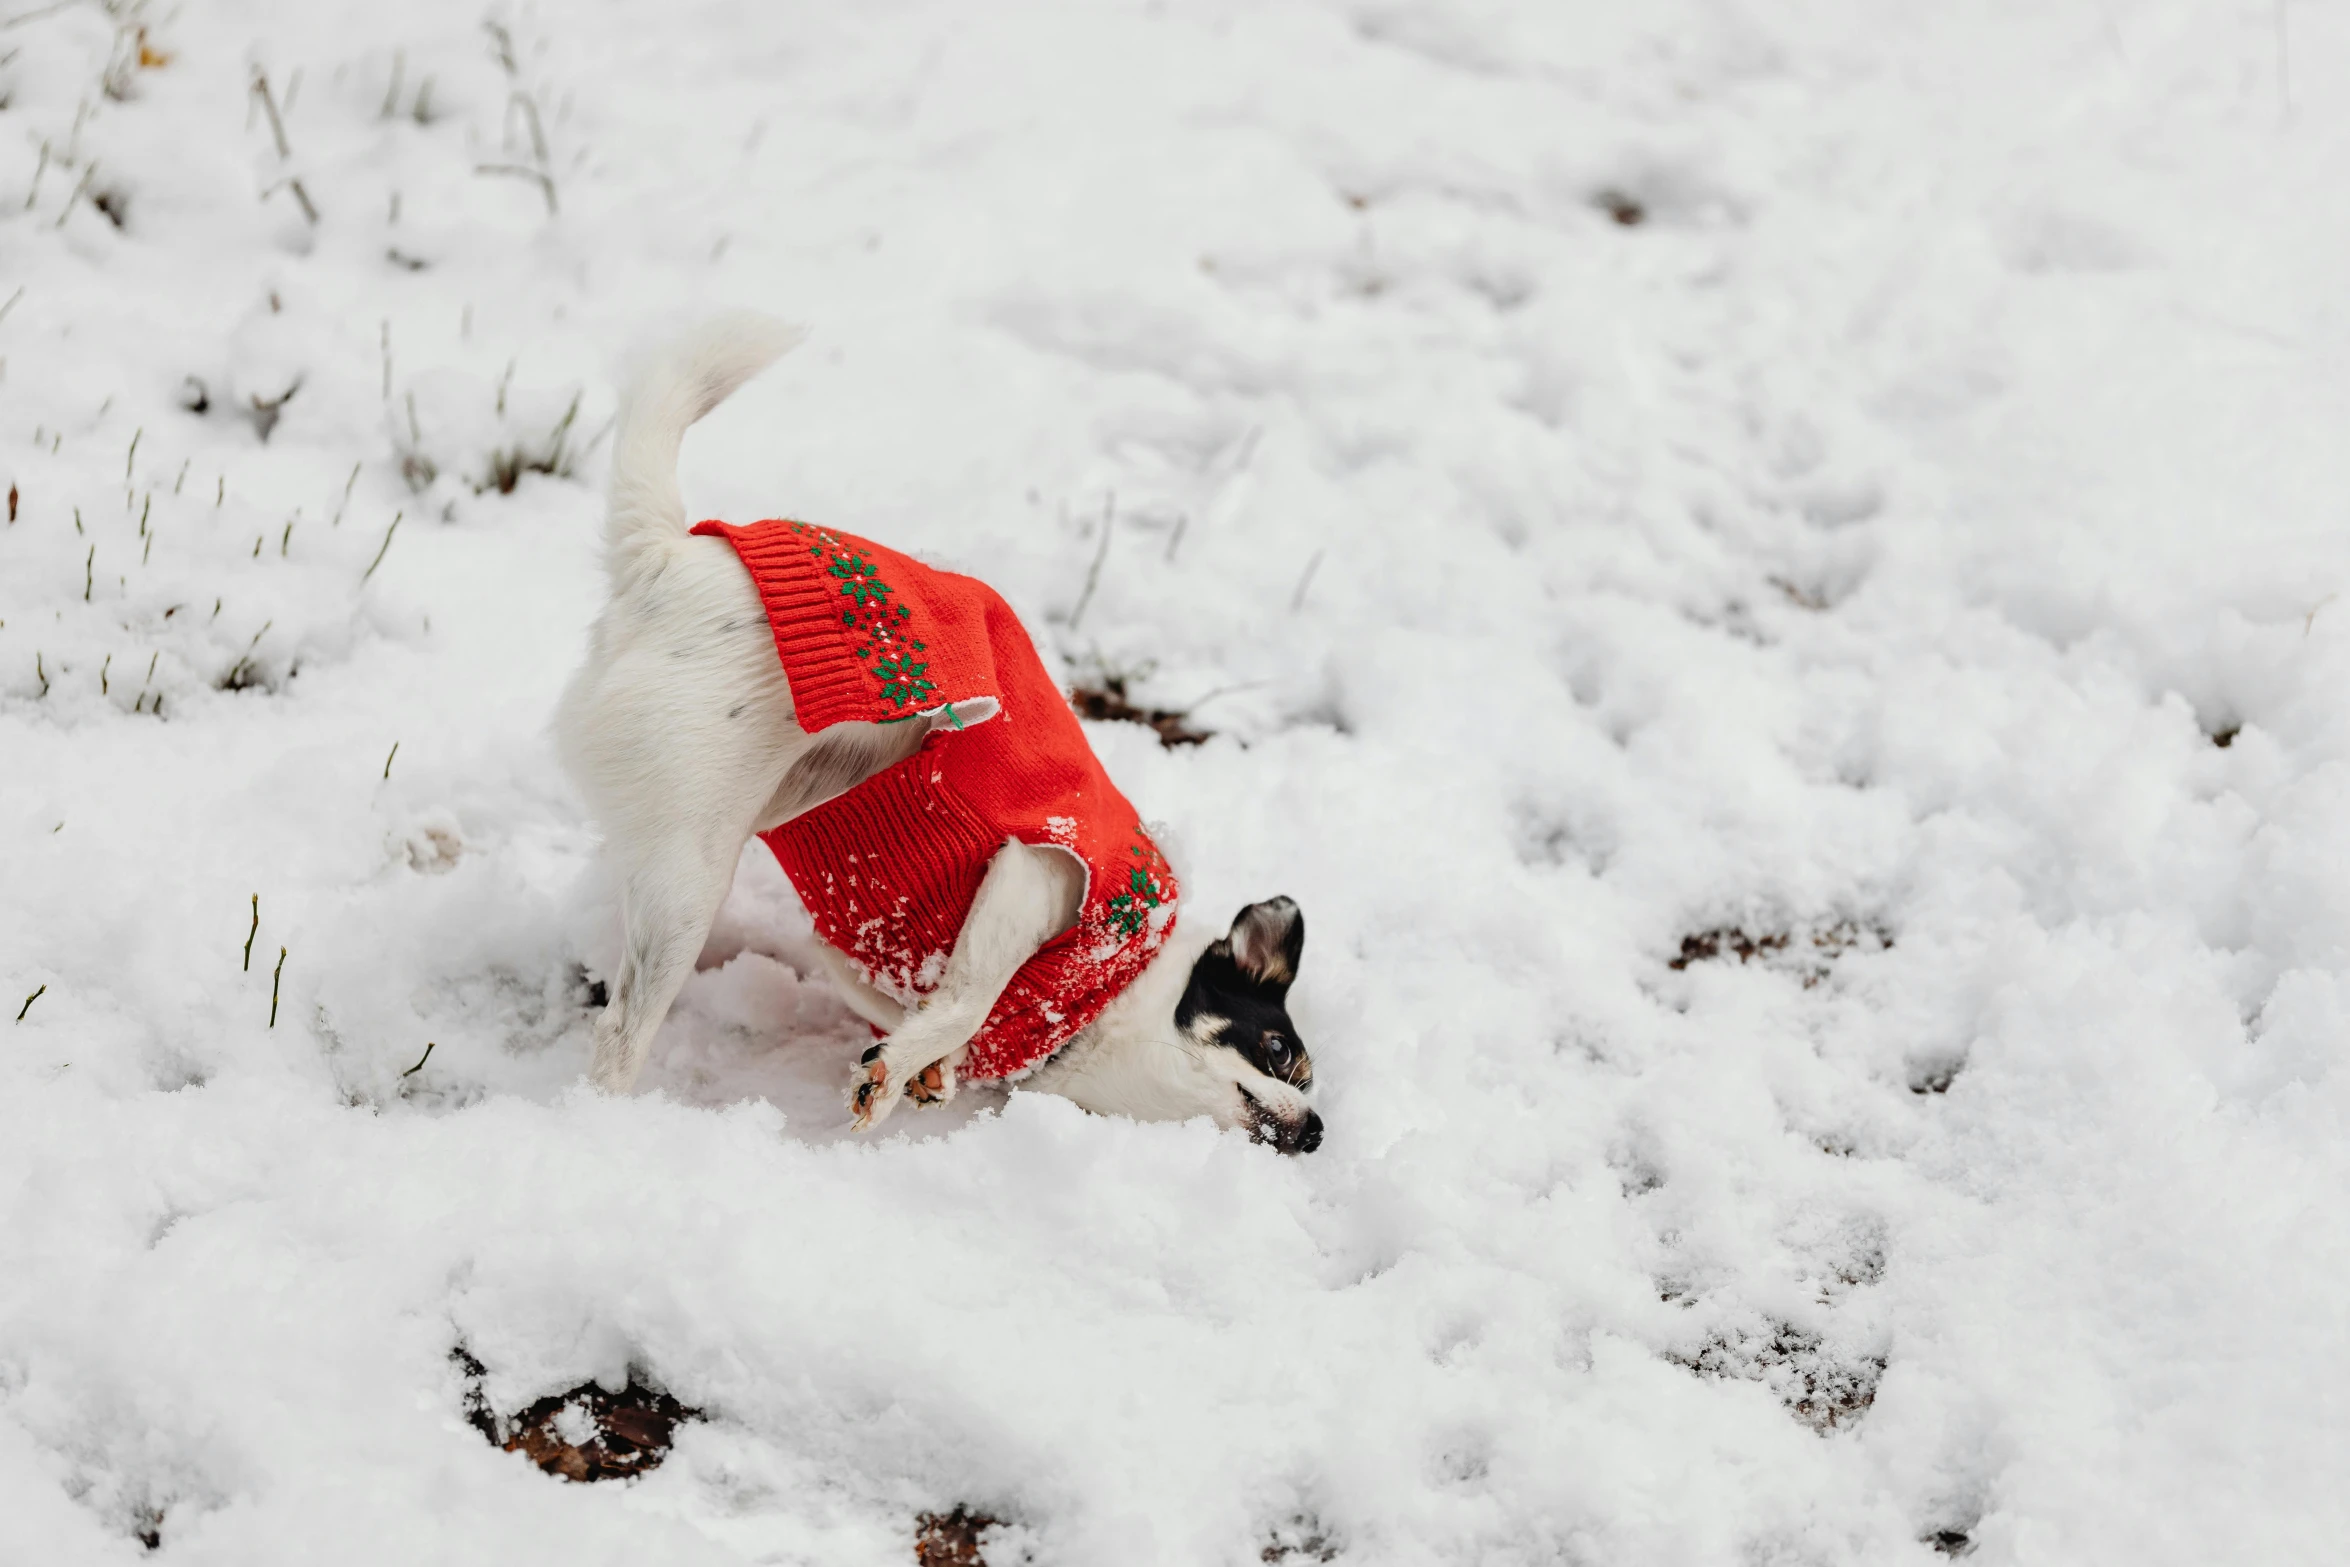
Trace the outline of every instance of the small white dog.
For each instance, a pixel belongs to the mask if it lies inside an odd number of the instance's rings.
[[[1309,1100],[1313,1068],[1284,1004],[1302,952],[1302,915],[1287,897],[1249,905],[1220,937],[1175,931],[1175,880],[1106,776],[1015,619],[982,584],[931,570],[870,542],[791,522],[689,531],[675,476],[684,431],[800,338],[773,319],[741,314],[713,321],[652,363],[624,403],[615,449],[607,530],[610,596],[556,720],[562,754],[603,832],[619,891],[625,943],[597,1029],[591,1079],[605,1091],[627,1092],[703,944],[748,836],[765,835],[814,913],[831,977],[850,1007],[887,1036],[862,1060],[850,1103],[859,1127],[878,1126],[903,1096],[929,1103],[952,1095],[959,1076],[1011,1077],[1095,1111],[1158,1121],[1204,1116],[1292,1152],[1317,1147],[1322,1125]]]

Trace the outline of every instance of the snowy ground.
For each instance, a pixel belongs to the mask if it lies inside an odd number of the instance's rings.
[[[2350,440],[2350,19],[2310,0],[1915,6],[1564,3],[552,5],[482,8],[205,0],[156,13],[13,0],[0,40],[0,995],[0,1196],[0,1560],[177,1562],[906,1562],[915,1513],[965,1502],[1010,1520],[995,1563],[1756,1563],[2320,1561],[2350,1536],[2350,1067]],[[1169,822],[1197,917],[1286,891],[1311,915],[1297,1014],[1317,1057],[1329,1141],[1292,1161],[1199,1126],[1131,1126],[1015,1094],[845,1137],[840,1096],[860,1032],[808,974],[806,919],[757,853],[633,1100],[584,1093],[592,847],[544,728],[594,605],[599,438],[622,351],[718,300],[781,309],[816,336],[688,443],[688,501],[700,514],[818,518],[987,575],[1070,665],[1219,732],[1196,750],[1100,724],[1094,740],[1146,815]],[[501,1410],[633,1368],[709,1415],[641,1482],[563,1485],[465,1424],[461,1344]]]

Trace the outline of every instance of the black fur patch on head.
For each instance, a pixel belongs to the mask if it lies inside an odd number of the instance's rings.
[[[1303,917],[1294,901],[1283,897],[1247,906],[1236,917],[1229,933],[1209,947],[1196,962],[1175,1015],[1176,1025],[1202,1041],[1234,1049],[1264,1074],[1305,1090],[1313,1083],[1313,1064],[1284,1003],[1302,957]]]

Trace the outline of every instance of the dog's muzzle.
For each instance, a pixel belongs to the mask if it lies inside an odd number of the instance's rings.
[[[1319,1148],[1323,1135],[1323,1122],[1317,1111],[1308,1108],[1301,1119],[1286,1122],[1242,1088],[1241,1093],[1249,1108],[1251,1140],[1268,1144],[1285,1154],[1310,1153]]]

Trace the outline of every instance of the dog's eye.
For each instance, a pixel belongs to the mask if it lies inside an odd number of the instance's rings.
[[[1291,1047],[1285,1039],[1278,1035],[1265,1035],[1262,1041],[1262,1049],[1269,1065],[1276,1071],[1285,1070],[1291,1058]]]

